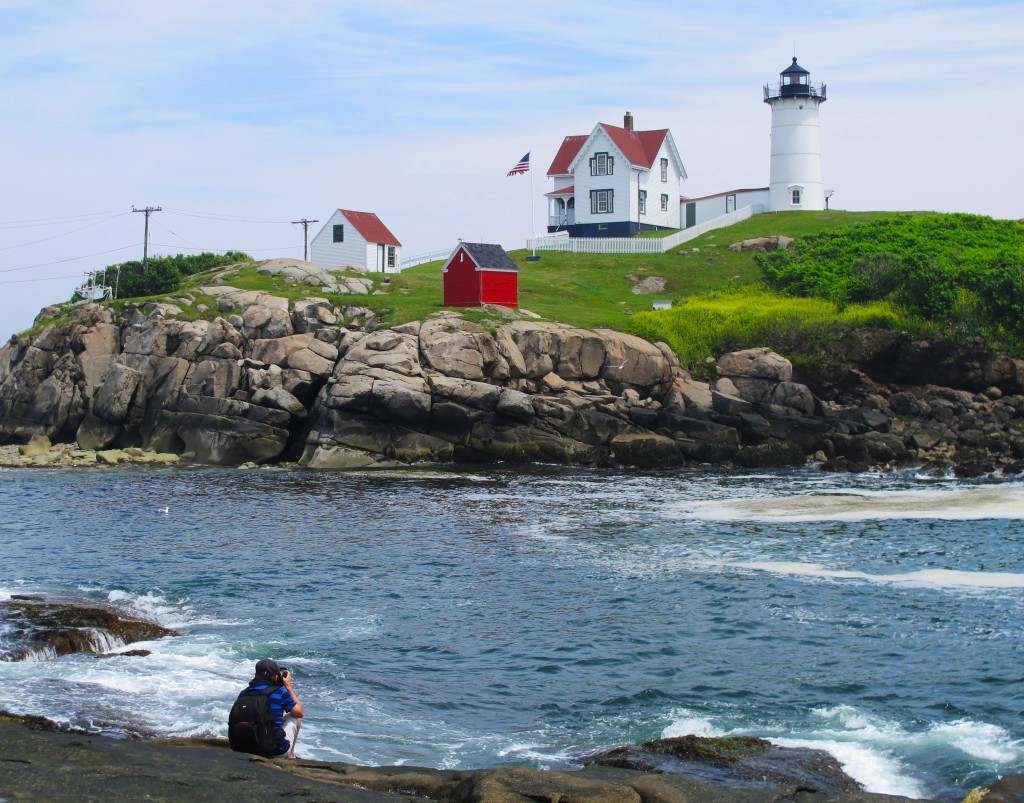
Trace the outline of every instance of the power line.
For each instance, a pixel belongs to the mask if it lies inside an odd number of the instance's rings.
[[[50,281],[60,280],[72,278],[79,278],[81,274],[74,274],[63,276],[30,279],[14,280],[4,280],[0,281],[2,285],[17,283],[26,283]]]
[[[208,252],[213,252],[234,250],[236,249],[230,249],[203,247],[194,246],[192,247],[185,247],[174,244],[163,244],[154,242],[153,245],[157,247],[184,250],[188,250]],[[244,253],[257,253],[269,251],[286,251],[298,248],[293,244],[287,246],[256,249],[244,249]]]
[[[319,220],[309,220],[304,218],[298,221],[291,221],[293,225],[302,225],[304,233],[304,260],[308,262],[308,228],[310,224],[319,222]]]
[[[288,223],[291,221],[278,219],[247,217],[229,215],[218,213],[202,212],[194,210],[187,210],[168,207],[165,211],[171,214],[182,216],[234,222],[269,223]]]
[[[25,228],[53,225],[58,225],[64,223],[73,223],[92,218],[109,216],[119,214],[127,214],[120,210],[111,210],[105,212],[85,213],[63,217],[33,219],[17,221],[0,221],[0,229]]]
[[[192,242],[187,240],[179,235],[168,227],[162,224],[160,224],[154,219],[154,224],[181,240],[190,246],[195,246]]]
[[[0,269],[0,273],[6,273],[15,272],[64,263],[125,250],[136,248],[140,244],[136,243],[131,245],[116,248],[94,253],[55,261],[16,268],[10,268]]]
[[[66,232],[37,240],[0,248],[0,251],[7,251],[56,239],[76,233],[112,219],[128,214],[129,213],[124,212],[113,215],[97,220],[79,228]]]

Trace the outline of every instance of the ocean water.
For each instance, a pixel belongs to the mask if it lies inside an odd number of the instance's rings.
[[[573,769],[588,752],[665,736],[745,734],[828,750],[870,791],[959,801],[965,789],[1024,768],[1024,487],[1019,480],[962,481],[914,475],[829,475],[810,470],[738,473],[698,470],[651,472],[476,467],[467,469],[340,473],[287,470],[0,470],[0,599],[15,593],[48,593],[104,601],[181,631],[181,636],[133,645],[153,651],[148,657],[71,656],[0,664],[0,706],[112,734],[225,736],[227,712],[258,658],[270,655],[292,668],[307,714],[297,752],[321,760],[465,768],[514,763]]]

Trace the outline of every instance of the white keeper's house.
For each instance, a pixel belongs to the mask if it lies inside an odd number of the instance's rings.
[[[635,131],[632,113],[626,112],[622,128],[599,122],[590,134],[565,137],[547,173],[555,186],[545,195],[548,200],[548,236],[536,238],[535,247],[566,250],[568,239],[630,237],[644,230],[675,229],[683,230],[664,239],[667,249],[708,229],[729,225],[755,213],[828,209],[828,197],[822,180],[819,111],[826,98],[826,85],[812,82],[809,72],[793,60],[779,75],[779,82],[763,86],[763,101],[771,108],[771,142],[769,186],[729,190],[691,199],[682,195],[680,186],[687,176],[670,130]],[[597,243],[586,247],[577,250],[596,250]]]
[[[311,242],[311,261],[323,268],[346,267],[362,268],[370,271],[393,273],[399,272],[401,243],[375,213],[336,209]]]
[[[643,131],[634,130],[632,114],[626,112],[622,128],[599,122],[589,135],[566,136],[546,175],[554,180],[554,189],[547,193],[549,211],[548,232],[567,232],[572,237],[625,237],[646,230],[680,228],[680,183],[686,179],[686,173],[670,131],[666,129]]]

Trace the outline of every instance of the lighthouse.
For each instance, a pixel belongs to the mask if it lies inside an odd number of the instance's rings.
[[[826,85],[811,83],[809,71],[800,66],[795,55],[790,66],[781,72],[779,84],[764,85],[764,102],[771,107],[772,117],[770,173],[770,211],[824,210],[825,196],[822,182],[819,107],[826,99]]]

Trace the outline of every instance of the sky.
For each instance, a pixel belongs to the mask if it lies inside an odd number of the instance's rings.
[[[142,255],[144,216],[131,208],[163,207],[151,217],[150,254],[243,250],[260,259],[303,256],[301,218],[316,219],[310,238],[337,208],[376,212],[403,244],[403,258],[450,249],[460,238],[518,248],[546,225],[547,168],[565,135],[588,134],[599,121],[621,126],[624,112],[632,111],[637,129],[670,128],[689,177],[682,192],[691,197],[768,184],[770,115],[761,92],[796,57],[829,92],[821,113],[823,179],[835,209],[960,211],[1017,219],[1024,215],[1024,1],[838,0],[792,4],[676,0],[465,2],[454,0],[177,0],[152,4],[117,0],[0,0],[0,343],[29,326],[42,306],[68,299],[86,272]],[[533,174],[505,175],[528,150]]]

